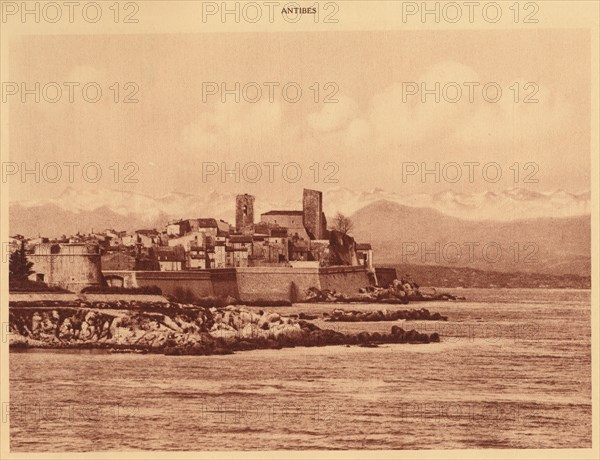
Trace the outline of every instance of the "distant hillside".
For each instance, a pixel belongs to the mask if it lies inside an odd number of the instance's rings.
[[[591,289],[591,277],[575,275],[552,275],[535,273],[487,271],[461,267],[434,266],[401,264],[394,266],[399,277],[406,276],[423,287],[466,288],[560,288]]]
[[[198,194],[174,192],[152,196],[131,191],[107,189],[79,190],[67,187],[58,197],[43,196],[33,200],[14,201],[10,203],[10,233],[30,236],[39,234],[50,237],[108,227],[123,230],[133,230],[137,228],[151,228],[160,224],[166,218],[212,217],[235,223],[235,193],[211,190],[204,190]],[[558,217],[590,215],[590,192],[570,193],[560,190],[543,193],[517,188],[496,192],[466,193],[447,190],[443,192],[431,194],[421,193],[402,195],[377,188],[367,193],[340,187],[323,190],[323,201],[324,211],[329,218],[339,212],[350,215],[366,207],[384,201],[414,208],[437,210],[445,215],[468,220],[480,221],[485,219],[502,222],[525,218]],[[300,192],[292,199],[285,199],[275,192],[266,196],[257,196],[255,203],[255,221],[259,219],[261,213],[274,209],[302,209],[302,196]]]
[[[375,263],[398,264],[413,264],[472,268],[490,271],[540,273],[556,275],[571,274],[589,277],[591,266],[591,217],[577,214],[588,210],[589,198],[586,194],[575,195],[562,192],[543,194],[516,189],[503,192],[472,195],[448,192],[434,195],[418,195],[402,197],[379,190],[364,194],[352,193],[344,188],[327,192],[323,202],[329,218],[338,210],[352,215],[355,226],[353,235],[358,242],[371,242],[375,253]],[[25,202],[13,202],[10,206],[10,233],[32,237],[40,235],[54,237],[107,229],[128,230],[143,228],[162,228],[169,218],[210,216],[232,221],[235,195],[211,192],[201,196],[173,193],[157,198],[135,193],[110,190],[80,192],[68,188],[59,197]],[[275,196],[266,200],[256,199],[255,220],[259,220],[260,213],[270,209],[301,209],[301,202],[278,202]],[[397,202],[401,199],[416,204],[409,206]],[[538,216],[529,219],[517,218],[524,215]],[[547,215],[564,217],[543,217]]]
[[[11,205],[9,212],[10,234],[20,234],[30,237],[44,236],[57,237],[61,235],[72,235],[78,232],[87,233],[92,230],[101,231],[108,229],[120,230],[125,229],[129,230],[145,228],[162,228],[168,221],[168,216],[159,216],[149,220],[142,219],[134,215],[121,215],[105,207],[89,211],[83,211],[75,213],[62,209],[55,205],[50,204],[29,209],[22,208],[18,205]]]
[[[571,274],[590,277],[591,267],[591,220],[589,216],[526,219],[502,222],[465,220],[449,216],[428,208],[414,208],[383,200],[369,205],[352,214],[354,225],[353,235],[358,242],[369,242],[373,245],[375,263],[465,267],[489,271],[538,273],[556,275]],[[487,252],[482,251],[487,246]]]

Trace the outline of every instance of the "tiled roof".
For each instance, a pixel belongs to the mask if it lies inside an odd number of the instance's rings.
[[[156,230],[142,229],[140,230],[136,230],[135,233],[138,234],[142,234],[147,236],[152,235],[150,236],[154,236],[158,235],[158,232]]]
[[[232,243],[250,243],[252,242],[252,238],[251,236],[247,236],[237,235],[235,236],[231,236],[229,240]]]
[[[159,247],[155,248],[155,253],[159,261],[185,261],[185,252],[183,248],[179,246],[177,247]]]
[[[228,247],[224,250],[226,250],[226,252],[247,252],[248,249],[246,248],[238,248]]]
[[[288,215],[301,216],[303,215],[303,211],[285,210],[273,210],[262,214],[263,215]]]
[[[200,218],[196,219],[197,223],[198,223],[198,227],[203,228],[216,228],[218,227],[216,219],[212,218]]]
[[[288,236],[288,232],[287,229],[273,229],[272,228],[270,237],[286,237]]]

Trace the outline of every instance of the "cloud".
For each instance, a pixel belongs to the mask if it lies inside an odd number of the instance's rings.
[[[106,71],[92,66],[82,65],[78,65],[72,67],[68,75],[66,76],[65,81],[77,82],[83,85],[89,82],[96,82],[102,85],[103,89],[114,82],[108,81]]]
[[[472,109],[469,105],[466,91],[469,87],[464,87],[463,82],[479,81],[477,73],[469,67],[453,62],[443,62],[432,67],[424,74],[413,81],[408,80],[391,85],[382,93],[373,98],[368,117],[377,133],[376,142],[380,147],[413,145],[445,137],[450,134],[461,121],[471,116]],[[437,94],[428,93],[435,90]],[[457,102],[447,102],[457,100]]]
[[[501,146],[512,143],[525,144],[538,144],[547,139],[554,133],[559,133],[564,130],[572,116],[573,107],[560,93],[552,92],[549,88],[519,77],[510,84],[502,86],[503,92],[501,99],[496,103],[490,103],[483,101],[473,105],[472,115],[457,126],[454,132],[454,139],[459,143],[469,147],[493,146]]]
[[[311,113],[308,117],[308,125],[317,132],[329,132],[338,130],[346,126],[357,116],[358,110],[357,104],[352,98],[344,96],[338,98],[338,103],[325,103],[319,112]]]
[[[225,148],[241,148],[259,144],[269,137],[278,135],[282,128],[282,106],[277,102],[262,101],[255,104],[227,104],[215,103],[212,108],[199,114],[196,120],[183,128],[182,137],[185,146],[194,150],[217,150]]]
[[[373,132],[371,124],[365,118],[354,118],[348,125],[345,131],[345,144],[351,146],[363,147],[372,139]]]
[[[573,109],[565,98],[542,85],[523,78],[506,79],[496,82],[480,77],[474,69],[454,61],[445,61],[432,66],[418,78],[394,83],[373,96],[366,110],[362,114],[353,99],[347,98],[308,117],[308,124],[316,135],[339,133],[338,142],[360,151],[368,143],[375,149],[385,150],[398,148],[431,147],[436,143],[442,142],[456,149],[492,147],[499,148],[516,142],[529,145],[542,142],[555,132],[560,132],[567,126]]]

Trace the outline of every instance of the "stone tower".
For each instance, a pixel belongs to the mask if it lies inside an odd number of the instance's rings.
[[[326,222],[322,207],[322,192],[308,189],[304,189],[303,194],[303,223],[311,239],[322,239],[326,238]]]
[[[236,195],[236,229],[240,231],[245,228],[252,227],[254,223],[254,204],[255,196],[247,194],[241,195]]]
[[[45,243],[34,246],[34,254],[29,254],[28,258],[32,261],[34,274],[30,275],[30,279],[44,282],[51,286],[56,286],[76,292],[80,292],[84,288],[90,286],[100,286],[103,278],[101,267],[100,245],[93,243]]]

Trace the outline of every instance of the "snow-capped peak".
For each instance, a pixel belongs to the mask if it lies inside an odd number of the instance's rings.
[[[324,211],[329,217],[339,212],[349,215],[376,201],[385,200],[407,206],[431,208],[448,215],[465,219],[507,221],[516,219],[546,217],[566,217],[590,214],[590,192],[574,194],[561,190],[543,193],[515,187],[498,193],[490,191],[475,193],[461,193],[448,190],[434,194],[423,193],[403,195],[376,188],[368,192],[357,192],[340,186],[323,192]],[[222,193],[215,191],[202,195],[174,192],[157,197],[135,192],[106,189],[89,191],[78,191],[69,186],[56,198],[10,203],[25,208],[53,205],[71,213],[90,212],[105,208],[122,216],[132,215],[144,220],[151,221],[162,215],[178,218],[206,216],[226,220],[233,223],[235,214],[235,193]],[[302,208],[302,196],[292,202],[282,203],[271,197],[256,196],[255,205],[255,220],[260,219],[260,213],[275,209]]]

